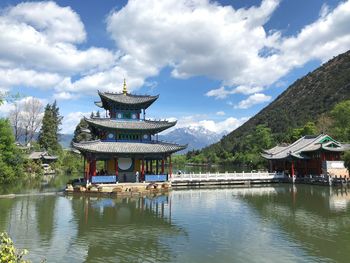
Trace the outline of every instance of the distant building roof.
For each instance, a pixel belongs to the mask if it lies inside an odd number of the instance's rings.
[[[96,105],[103,108],[108,109],[113,105],[116,106],[121,109],[145,109],[149,107],[154,101],[158,99],[159,95],[154,96],[146,95],[133,95],[128,93],[124,94],[125,93],[120,93],[102,92],[98,91],[99,97],[100,95],[101,101],[99,102],[95,102],[95,106]]]
[[[49,152],[43,151],[39,151],[41,152],[32,152],[28,157],[28,159],[37,160],[41,159],[48,160],[55,160],[59,158],[57,156],[53,156],[48,153]]]
[[[181,145],[173,144],[162,142],[142,143],[138,142],[103,142],[99,140],[94,141],[77,143],[73,143],[73,147],[83,152],[102,153],[128,154],[148,154],[169,153],[173,153],[185,149],[188,145]]]
[[[322,149],[326,151],[341,152],[345,151],[350,149],[350,145],[341,143],[335,140],[327,134],[322,134],[318,136],[305,136],[299,139],[293,143],[289,145],[280,146],[276,146],[268,150],[266,150],[261,154],[263,158],[270,159],[284,159],[288,157],[294,157],[300,159],[305,159],[309,158],[304,153],[309,152],[316,151]]]
[[[94,126],[96,126],[108,129],[128,130],[130,131],[134,130],[141,131],[150,131],[154,133],[157,133],[167,129],[175,125],[176,125],[176,121],[172,122],[166,121],[162,121],[140,120],[129,121],[121,120],[116,120],[108,118],[94,118],[90,119],[86,118],[84,119],[90,124]]]

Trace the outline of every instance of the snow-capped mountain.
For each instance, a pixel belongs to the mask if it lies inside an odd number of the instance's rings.
[[[159,135],[159,140],[171,142],[181,144],[189,144],[185,152],[192,150],[197,150],[219,141],[225,133],[221,133],[219,134],[208,130],[202,127],[196,127],[192,126],[190,127],[178,128],[170,132],[163,135]]]

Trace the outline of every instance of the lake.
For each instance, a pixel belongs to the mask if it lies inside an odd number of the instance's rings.
[[[174,190],[167,195],[144,197],[112,198],[54,195],[26,196],[11,198],[0,198],[0,231],[7,231],[13,239],[17,247],[30,250],[27,258],[35,262],[45,259],[49,262],[235,262],[350,262],[350,193],[344,188],[332,188],[317,186],[283,184],[260,187],[240,188]]]

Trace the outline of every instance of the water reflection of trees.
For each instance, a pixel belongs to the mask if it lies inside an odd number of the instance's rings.
[[[272,195],[267,195],[264,197],[259,197],[252,195],[241,196],[242,199],[249,203],[262,218],[266,224],[273,224],[273,227],[280,228],[288,237],[293,239],[312,256],[325,258],[329,258],[338,262],[343,262],[350,257],[350,192],[345,188],[334,189],[326,187],[308,186],[299,185],[277,188],[276,193]]]
[[[171,248],[165,240],[172,236],[183,235],[185,231],[171,223],[171,202],[168,196],[162,195],[163,196],[147,197],[108,198],[82,197],[72,197],[72,204],[74,216],[77,223],[78,231],[77,237],[79,243],[85,244],[87,251],[86,261],[91,262],[133,262],[155,261],[160,262],[168,262],[172,259]]]

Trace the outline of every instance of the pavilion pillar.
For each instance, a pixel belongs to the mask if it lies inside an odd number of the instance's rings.
[[[171,155],[169,155],[169,173],[170,179],[172,176],[172,164]]]
[[[118,159],[116,156],[115,161],[115,174],[118,182],[118,177],[119,173],[118,175],[119,170],[118,172],[119,169],[118,164]]]
[[[149,167],[147,159],[146,161],[146,169],[147,173],[149,171]]]
[[[156,173],[158,176],[159,170],[159,161],[157,158],[156,163]]]
[[[161,174],[164,174],[164,158],[163,156],[161,163]]]
[[[141,173],[143,180],[145,179],[145,175],[144,164],[144,159],[142,159],[141,166]]]
[[[84,173],[85,171],[85,176],[84,177],[86,181],[89,179],[90,171],[91,169],[90,168],[91,164],[89,159],[87,159],[86,171],[85,169]]]
[[[153,160],[150,160],[150,171],[152,175],[153,172]]]
[[[94,159],[93,162],[93,167],[92,176],[96,176],[96,170],[97,166],[96,163],[96,159]]]
[[[84,178],[86,181],[86,160],[84,155],[83,160],[83,168]]]
[[[294,177],[294,160],[292,160],[291,167],[291,176]]]

